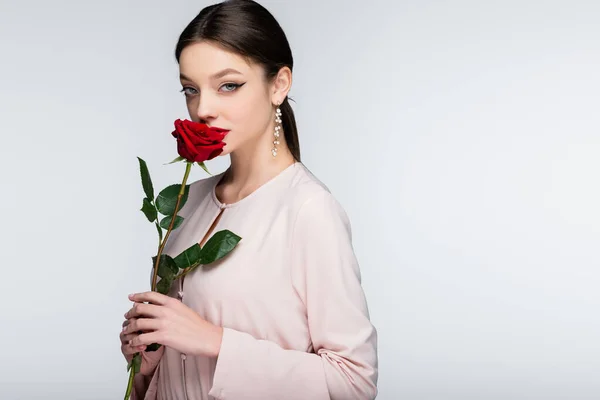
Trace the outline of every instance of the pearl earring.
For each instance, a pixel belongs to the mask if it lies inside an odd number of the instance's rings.
[[[273,149],[271,150],[273,157],[276,157],[277,153],[277,147],[276,147],[279,143],[280,131],[282,127],[281,122],[282,124],[281,115],[281,111],[279,107],[279,103],[278,106],[276,110],[276,114],[275,118],[276,124],[274,135],[275,138],[273,142]]]

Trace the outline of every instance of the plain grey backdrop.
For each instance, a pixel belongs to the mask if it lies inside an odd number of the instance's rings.
[[[262,1],[287,32],[295,59],[292,95],[297,116],[304,162],[331,190],[349,214],[372,319],[379,333],[379,400],[438,400],[591,400],[600,398],[600,70],[600,1],[472,0]],[[0,6],[0,113],[3,228],[0,297],[0,399],[122,399],[128,375],[117,337],[128,306],[127,293],[149,290],[150,257],[155,248],[156,232],[139,211],[142,195],[136,156],[146,159],[157,188],[181,180],[182,167],[162,165],[174,158],[173,119],[187,117],[173,52],[179,32],[209,1],[76,1],[1,1]],[[230,161],[227,156],[208,163],[212,173],[224,171]],[[190,180],[208,176],[198,167]]]

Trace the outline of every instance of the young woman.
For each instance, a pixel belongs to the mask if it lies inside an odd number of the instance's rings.
[[[376,398],[378,374],[377,333],[370,319],[357,261],[353,251],[350,223],[343,208],[326,187],[302,164],[294,115],[287,98],[292,82],[293,58],[286,36],[275,19],[264,7],[250,0],[232,0],[204,8],[184,30],[175,49],[190,120],[228,130],[222,155],[230,154],[231,164],[225,172],[191,183],[188,201],[179,213],[186,220],[172,235],[164,253],[176,255],[197,241],[202,246],[213,233],[226,228],[243,238],[228,256],[210,265],[201,266],[174,283],[168,297],[151,291],[130,296],[135,305],[126,313],[120,348],[128,361],[135,352],[143,352],[142,370],[135,377],[134,399],[189,400],[226,399],[296,400],[355,400]],[[163,344],[158,352],[145,352],[147,344]]]

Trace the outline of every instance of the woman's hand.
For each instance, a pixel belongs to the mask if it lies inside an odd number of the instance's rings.
[[[152,375],[158,364],[164,352],[164,347],[161,346],[157,351],[151,352],[145,352],[146,346],[133,347],[129,342],[139,334],[137,333],[131,333],[129,334],[125,333],[126,328],[131,322],[131,320],[126,320],[123,324],[123,329],[120,334],[121,346],[121,350],[127,362],[130,363],[135,353],[141,353],[142,357],[142,361],[140,370],[140,374],[145,375]]]
[[[126,335],[141,331],[142,333],[131,338],[131,347],[135,349],[155,343],[170,347],[182,353],[200,356],[217,357],[220,351],[223,329],[205,320],[193,310],[178,300],[157,292],[151,291],[130,295],[129,299],[135,302],[134,306],[125,314],[125,318],[131,321],[126,327],[123,333]]]

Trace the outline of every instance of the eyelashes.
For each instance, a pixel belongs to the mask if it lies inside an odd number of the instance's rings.
[[[226,83],[221,86],[221,88],[222,88],[228,85],[234,86],[232,90],[228,90],[225,92],[231,92],[235,91],[244,84],[228,83]]]
[[[190,87],[184,87],[179,91],[182,93],[187,97],[194,95],[193,93],[190,93],[185,90],[194,90],[194,91],[196,90]]]
[[[230,88],[228,89],[230,90],[224,90],[225,93],[231,93],[236,91],[245,84],[245,82],[240,84],[230,82],[222,85],[219,89],[226,87]],[[186,86],[179,91],[182,93],[187,97],[190,97],[198,94],[198,91],[192,87]]]

